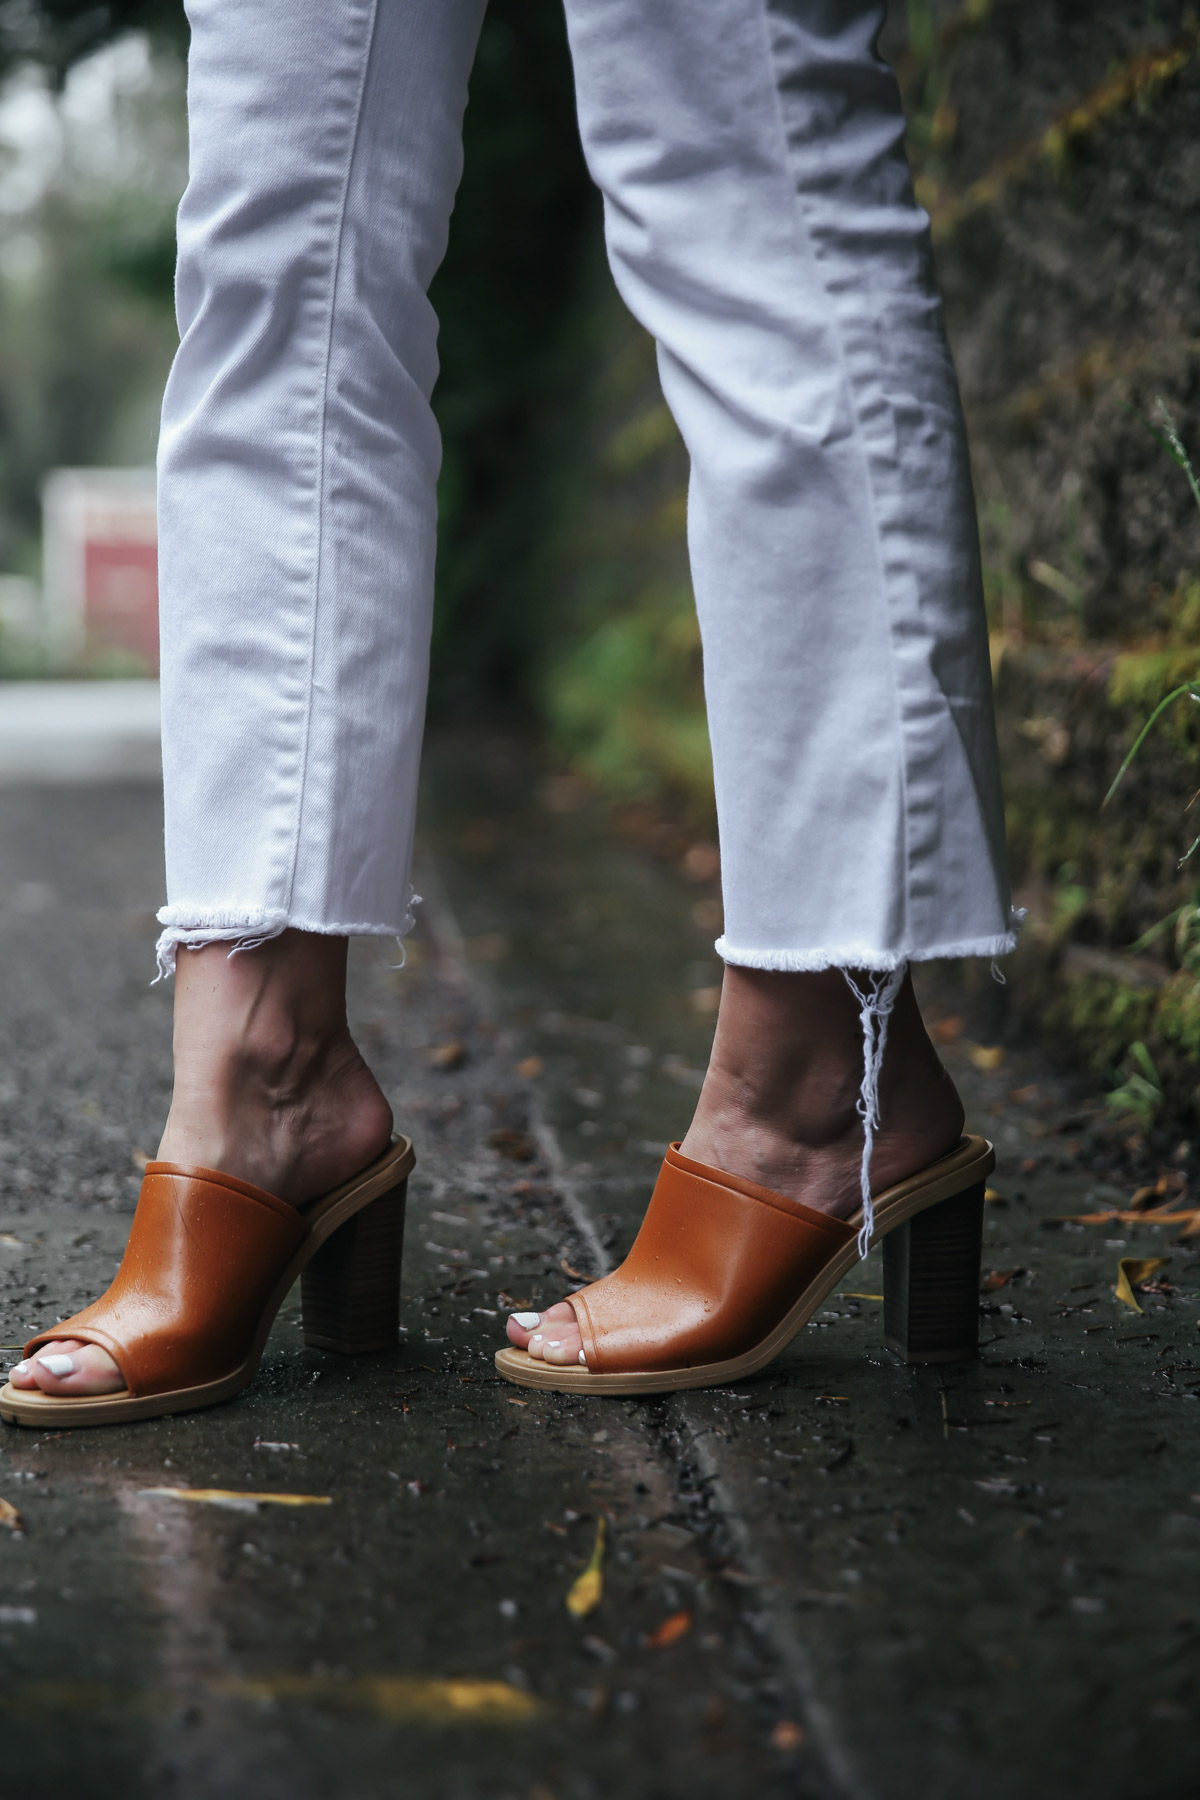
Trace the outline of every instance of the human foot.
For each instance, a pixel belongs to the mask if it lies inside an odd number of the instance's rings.
[[[686,1157],[744,1178],[845,1220],[861,1205],[862,1124],[857,1111],[864,1062],[859,1008],[840,970],[794,976],[728,966],[713,1050],[693,1121],[680,1149]],[[895,1000],[879,1082],[880,1121],[871,1157],[871,1187],[877,1194],[947,1155],[959,1141],[965,1119],[960,1099],[925,1030],[910,979],[906,976]],[[568,1302],[560,1302],[542,1313],[510,1314],[506,1332],[511,1345],[549,1363],[566,1367],[585,1361],[575,1312]]]
[[[345,1016],[346,940],[290,931],[233,957],[221,943],[179,954],[175,1008],[175,1087],[157,1160],[215,1169],[259,1187],[299,1206],[352,1177],[386,1147],[393,1126],[390,1107],[350,1037]],[[12,1386],[67,1397],[111,1393],[124,1389],[124,1380],[112,1358],[100,1347],[65,1338],[40,1347],[35,1358],[20,1361],[8,1374]]]

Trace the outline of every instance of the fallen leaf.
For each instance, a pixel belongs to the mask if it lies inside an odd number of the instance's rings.
[[[535,1079],[543,1073],[544,1067],[543,1059],[535,1054],[525,1058],[516,1065],[515,1072],[520,1078],[530,1080]]]
[[[845,1291],[841,1297],[846,1299],[853,1298],[862,1300],[883,1302],[884,1296],[880,1294],[876,1294]]]
[[[6,1500],[0,1498],[0,1526],[7,1529],[15,1534],[20,1534],[23,1530],[22,1518],[16,1507]]]
[[[134,1165],[140,1172],[144,1172],[149,1162],[153,1160],[150,1153],[139,1147],[135,1147],[132,1151],[132,1160]]]
[[[563,1271],[568,1277],[586,1282],[593,1279],[573,1266],[564,1258],[560,1258],[560,1266]]]
[[[981,1291],[995,1291],[1003,1288],[1013,1279],[1028,1272],[1022,1267],[1016,1267],[1003,1271],[992,1271],[982,1278],[980,1283]]]
[[[461,1042],[451,1040],[425,1050],[425,1062],[432,1068],[446,1072],[451,1072],[463,1066],[466,1059],[466,1051]]]
[[[264,1504],[273,1504],[288,1507],[327,1506],[332,1504],[332,1497],[289,1493],[277,1493],[201,1488],[194,1489],[165,1487],[153,1487],[138,1491],[141,1496],[168,1498],[189,1502],[227,1507],[233,1510],[251,1511]]]
[[[806,1735],[802,1727],[790,1720],[780,1720],[774,1727],[770,1735],[770,1741],[773,1748],[780,1751],[790,1752],[802,1747]]]
[[[1012,1089],[1008,1096],[1010,1102],[1017,1104],[1030,1104],[1040,1097],[1040,1087],[1035,1083]]]
[[[722,990],[718,984],[690,990],[688,996],[689,1005],[692,1011],[701,1017],[715,1017],[719,1010]]]
[[[508,1159],[520,1162],[532,1161],[536,1153],[536,1145],[528,1133],[511,1127],[501,1127],[490,1133],[489,1142],[492,1148]]]
[[[1159,1225],[1180,1224],[1184,1226],[1183,1236],[1196,1235],[1200,1228],[1200,1208],[1181,1211],[1154,1211],[1148,1212],[1112,1208],[1102,1211],[1077,1215],[1058,1215],[1056,1221],[1092,1225],[1104,1225],[1118,1222],[1126,1224]]]
[[[969,1061],[977,1069],[984,1072],[997,1070],[1004,1064],[1006,1052],[1003,1046],[987,1046],[969,1043],[966,1046]]]
[[[953,1016],[929,1023],[929,1033],[935,1043],[943,1046],[955,1043],[962,1034],[965,1021],[962,1016]]]
[[[671,1646],[687,1634],[692,1624],[692,1614],[688,1611],[684,1610],[672,1614],[645,1638],[645,1647],[651,1649],[661,1649]]]
[[[986,1186],[984,1194],[985,1203],[991,1203],[1008,1204],[998,1190]]]
[[[11,1248],[23,1247],[23,1242],[15,1234],[4,1232],[0,1234],[0,1245]]]
[[[232,1700],[322,1702],[362,1708],[383,1719],[450,1723],[466,1719],[492,1723],[522,1723],[541,1716],[545,1711],[544,1703],[508,1682],[492,1680],[426,1679],[411,1677],[367,1677],[344,1679],[332,1676],[286,1675],[249,1680],[234,1678],[216,1683],[216,1692]]]
[[[602,1514],[597,1522],[596,1540],[588,1564],[572,1585],[566,1597],[567,1611],[575,1618],[584,1618],[594,1611],[601,1601],[603,1590],[603,1579],[602,1568],[607,1532],[607,1520]]]
[[[1117,1298],[1141,1314],[1143,1310],[1133,1291],[1135,1287],[1146,1281],[1169,1262],[1170,1258],[1120,1258],[1118,1264],[1118,1280],[1114,1291]]]

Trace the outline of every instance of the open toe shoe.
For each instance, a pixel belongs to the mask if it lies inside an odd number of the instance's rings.
[[[728,1383],[756,1372],[778,1355],[857,1262],[861,1215],[843,1220],[686,1157],[671,1145],[632,1251],[617,1270],[568,1297],[577,1318],[587,1367],[551,1365],[511,1346],[496,1353],[497,1370],[517,1385],[578,1393],[643,1394]],[[977,1355],[979,1274],[985,1182],[996,1162],[990,1142],[965,1135],[951,1153],[873,1198],[874,1236],[883,1239],[885,1341],[908,1361],[961,1361]]]
[[[275,1315],[298,1275],[302,1277],[303,1332],[307,1344],[353,1354],[395,1346],[398,1331],[400,1268],[407,1178],[415,1161],[410,1140],[396,1136],[384,1153],[349,1181],[301,1208],[220,1171],[149,1162],[120,1269],[106,1294],[82,1312],[33,1337],[23,1349],[27,1359],[46,1343],[70,1337],[100,1346],[114,1359],[126,1383],[124,1392],[75,1397],[4,1385],[0,1393],[0,1419],[37,1428],[129,1422],[206,1406],[231,1398],[253,1378]]]

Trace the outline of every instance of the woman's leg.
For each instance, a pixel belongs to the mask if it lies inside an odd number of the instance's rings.
[[[253,6],[190,0],[189,185],[180,209],[178,291],[181,344],[165,396],[160,458],[160,558],[168,903],[161,914],[160,965],[179,965],[175,1028],[176,1085],[160,1158],[222,1170],[298,1203],[354,1174],[387,1143],[391,1112],[345,1029],[346,936],[403,933],[410,919],[409,867],[430,631],[439,440],[428,402],[436,371],[436,323],[425,293],[442,255],[461,164],[461,119],[484,0],[256,0]],[[123,1385],[105,1351],[64,1343],[47,1348],[13,1382],[76,1395]],[[68,1355],[75,1368],[55,1376],[44,1356]]]
[[[349,1178],[387,1147],[392,1125],[391,1109],[349,1035],[345,1010],[346,938],[288,931],[253,949],[230,956],[227,944],[215,944],[180,955],[176,977],[174,1029],[175,1089],[157,1160],[222,1171],[300,1205]],[[66,1394],[118,1391],[125,1383],[108,1353],[97,1346],[63,1338],[12,1372],[13,1385]],[[73,1368],[47,1367],[45,1357],[69,1357]]]
[[[892,1008],[888,974],[916,958],[1000,954],[1013,946],[973,503],[958,396],[931,274],[927,221],[912,197],[896,83],[875,51],[883,0],[732,0],[715,10],[684,0],[567,0],[585,150],[603,195],[612,273],[630,308],[657,338],[662,385],[690,452],[689,540],[700,625],[722,852],[727,971],[714,1054],[684,1153],[844,1216],[858,1204],[865,1137],[856,1105],[868,1097],[861,1025],[876,1039]],[[908,982],[900,986],[879,1082],[879,1127],[869,1180],[875,1191],[942,1154],[961,1130],[961,1107],[928,1042]],[[510,1323],[511,1341],[564,1364],[579,1358],[571,1309],[554,1308],[536,1328]]]

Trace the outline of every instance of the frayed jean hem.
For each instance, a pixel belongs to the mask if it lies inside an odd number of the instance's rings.
[[[414,928],[414,908],[421,903],[421,896],[411,892],[404,916],[396,923],[342,923],[306,920],[283,909],[222,909],[206,912],[175,905],[161,908],[156,917],[164,928],[156,943],[157,972],[154,983],[174,975],[178,948],[199,948],[222,941],[231,944],[230,954],[257,947],[288,930],[343,937],[377,936],[401,939]]]

